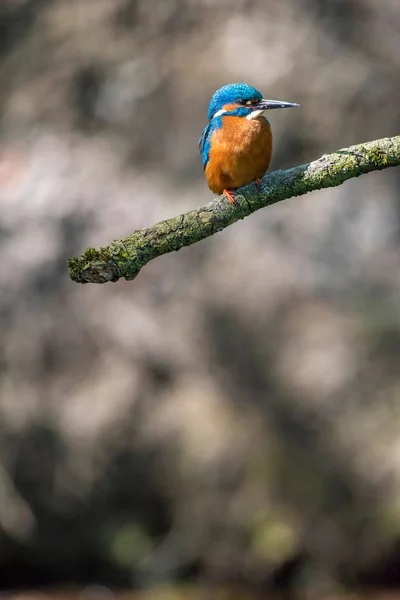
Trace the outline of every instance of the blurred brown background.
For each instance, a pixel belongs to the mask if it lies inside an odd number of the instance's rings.
[[[147,590],[145,599],[188,597],[210,598],[216,589],[230,589],[223,598],[243,598],[249,593],[332,598],[349,589],[397,589],[400,577],[400,169],[389,170],[270,207],[206,241],[148,264],[135,282],[80,286],[70,281],[64,261],[90,245],[103,245],[134,230],[211,200],[204,178],[197,145],[212,92],[223,84],[245,80],[269,97],[301,103],[300,110],[274,112],[271,118],[275,139],[274,169],[295,166],[342,146],[400,133],[400,6],[398,0],[6,0],[0,1],[0,586],[1,590],[77,587],[81,598],[112,597],[112,590]]]

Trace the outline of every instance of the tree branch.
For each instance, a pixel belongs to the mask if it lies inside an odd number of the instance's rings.
[[[133,280],[147,263],[157,257],[195,243],[210,236],[259,209],[283,200],[319,189],[337,186],[349,179],[373,171],[400,165],[400,136],[368,142],[324,155],[316,161],[283,171],[279,170],[266,175],[261,181],[260,189],[253,183],[235,192],[236,204],[232,206],[224,196],[220,196],[204,206],[186,213],[157,223],[153,226],[138,230],[122,239],[113,241],[110,245],[99,250],[87,248],[81,258],[71,258],[68,262],[70,277],[75,281],[81,283],[104,283],[108,281],[116,281],[122,277],[128,280]]]

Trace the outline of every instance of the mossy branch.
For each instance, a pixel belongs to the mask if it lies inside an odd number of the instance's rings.
[[[319,189],[337,186],[349,179],[373,171],[400,165],[400,136],[363,143],[325,155],[315,161],[283,171],[279,170],[266,175],[262,180],[259,188],[254,184],[250,184],[235,192],[236,204],[232,206],[224,196],[220,196],[204,206],[175,217],[159,222],[152,226],[136,231],[125,238],[113,241],[110,245],[99,250],[91,248],[86,249],[81,258],[71,258],[68,262],[70,276],[75,281],[81,283],[104,283],[110,281],[114,282],[123,277],[128,280],[134,279],[145,265],[153,259],[167,253],[178,250],[208,237],[259,209],[283,200]]]

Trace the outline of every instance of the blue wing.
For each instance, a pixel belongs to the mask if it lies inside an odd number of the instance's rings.
[[[210,122],[203,131],[199,139],[199,148],[202,156],[203,168],[205,169],[207,165],[209,158],[210,145],[211,143],[210,141],[213,128]]]

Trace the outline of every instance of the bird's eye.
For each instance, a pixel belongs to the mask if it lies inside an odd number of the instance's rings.
[[[248,106],[248,107],[252,106],[257,103],[257,100],[253,99],[247,100],[241,99],[237,101],[237,104],[244,106]]]

